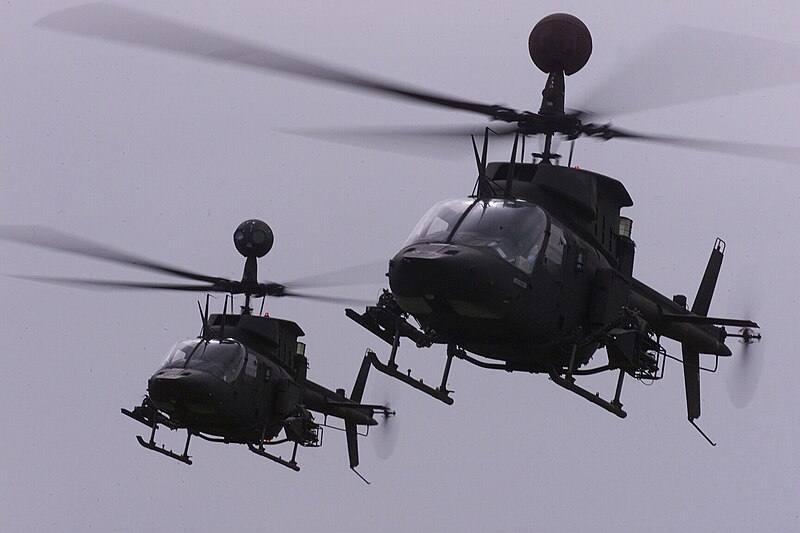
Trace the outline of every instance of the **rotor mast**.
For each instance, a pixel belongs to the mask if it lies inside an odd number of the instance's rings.
[[[542,163],[550,164],[551,160],[561,156],[551,153],[553,135],[558,131],[557,126],[565,116],[565,77],[577,72],[587,63],[592,51],[591,34],[583,22],[569,14],[559,13],[545,17],[534,26],[529,37],[529,52],[532,60],[537,67],[549,76],[542,92],[542,102],[538,113],[543,119],[552,119],[552,127],[545,127],[542,132],[545,137],[545,145],[541,154],[533,154],[542,159]]]
[[[234,242],[237,249],[246,260],[241,283],[245,297],[245,302],[241,309],[241,315],[249,315],[253,312],[250,303],[253,292],[259,286],[257,272],[257,260],[269,252],[274,242],[274,235],[271,229],[265,222],[255,219],[251,219],[240,224],[234,233]]]
[[[539,112],[539,115],[559,117],[564,115],[565,89],[564,70],[558,70],[549,73],[547,81],[542,93],[542,101]],[[533,155],[540,157],[543,164],[550,164],[552,159],[561,157],[551,152],[553,133],[552,131],[546,131],[544,147],[542,153]]]

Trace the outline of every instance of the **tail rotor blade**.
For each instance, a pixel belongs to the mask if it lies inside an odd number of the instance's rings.
[[[755,395],[762,372],[765,359],[765,342],[761,340],[751,344],[740,341],[739,348],[735,352],[731,370],[726,377],[726,387],[730,398],[733,405],[740,409],[746,407]]]
[[[397,417],[393,415],[393,402],[385,396],[382,405],[387,407],[387,412],[375,414],[380,424],[374,430],[375,433],[372,439],[374,451],[378,457],[384,460],[390,458],[396,447],[399,437],[399,430]]]
[[[734,352],[733,360],[726,371],[726,388],[731,402],[738,408],[745,408],[755,395],[766,358],[766,347],[764,339],[752,340],[746,338],[739,340],[736,344],[731,346]],[[764,293],[759,274],[752,267],[746,267],[739,271],[734,279],[732,288],[729,294],[729,307],[732,312],[742,317],[756,319],[762,303],[755,295]]]

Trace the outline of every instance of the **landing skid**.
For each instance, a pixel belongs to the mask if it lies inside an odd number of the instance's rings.
[[[188,454],[188,449],[191,433],[187,433],[187,438],[185,448],[183,454],[178,454],[165,448],[163,444],[160,447],[154,442],[152,434],[150,441],[145,441],[142,437],[137,435],[137,440],[143,447],[159,453],[188,465],[192,464],[191,458]]]
[[[265,450],[263,444],[256,446],[251,443],[247,444],[249,450],[255,454],[268,459],[295,471],[300,471],[300,468],[296,461],[296,456],[298,445],[295,441],[291,459],[287,461],[279,456],[273,455]]]
[[[187,436],[185,445],[182,455],[166,448],[163,444],[159,446],[155,441],[155,435],[157,431],[159,422],[173,431],[179,429],[176,425],[154,408],[146,405],[147,399],[143,405],[135,408],[131,411],[121,408],[122,413],[142,423],[151,427],[151,432],[149,440],[145,441],[142,437],[137,435],[137,440],[141,446],[171,458],[188,465],[192,464],[191,458],[188,454],[188,450],[192,433],[187,428]]]
[[[440,386],[435,388],[425,384],[423,380],[411,376],[410,369],[408,373],[403,373],[398,370],[398,366],[394,361],[396,350],[393,351],[388,364],[383,364],[372,350],[367,350],[365,357],[367,357],[372,365],[377,370],[389,376],[399,380],[439,400],[448,405],[452,405],[455,401],[448,395],[453,391],[446,389],[446,384],[453,356],[448,353],[448,357]]]
[[[620,370],[620,375],[617,386],[617,391],[615,397],[612,401],[608,401],[600,397],[598,393],[593,393],[575,384],[574,379],[568,375],[562,378],[553,366],[548,368],[548,373],[552,381],[558,385],[570,391],[603,408],[621,418],[625,418],[628,414],[622,409],[622,405],[619,399],[621,389],[622,381],[624,377],[624,371]]]

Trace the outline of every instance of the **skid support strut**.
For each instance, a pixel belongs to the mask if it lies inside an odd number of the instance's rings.
[[[157,417],[153,417],[152,429],[149,441],[145,441],[140,435],[136,437],[139,444],[146,448],[182,462],[188,465],[192,464],[191,458],[188,454],[188,450],[192,433],[187,428],[187,436],[184,449],[182,454],[178,454],[165,448],[165,445],[158,446],[155,442],[155,436],[158,426]]]
[[[142,437],[137,435],[137,440],[139,444],[148,449],[177,460],[188,465],[192,464],[188,451],[190,441],[192,434],[192,430],[186,427],[187,435],[185,446],[182,455],[165,448],[165,445],[158,446],[155,441],[155,435],[157,431],[159,423],[172,430],[177,430],[181,428],[154,408],[147,397],[143,402],[141,406],[135,407],[132,411],[122,408],[121,412],[127,416],[136,420],[151,428],[151,432],[149,440],[145,441]]]
[[[397,351],[399,347],[401,334],[399,326],[395,333],[392,344],[392,350],[387,364],[383,364],[372,350],[367,350],[366,356],[372,365],[377,370],[389,376],[399,380],[439,400],[448,405],[452,405],[454,400],[450,396],[451,390],[447,390],[447,382],[452,363],[452,359],[457,355],[460,349],[453,345],[448,345],[447,354],[447,359],[439,387],[435,387],[425,384],[423,380],[413,377],[410,368],[406,374],[399,371],[396,361]]]
[[[279,456],[271,454],[264,449],[263,443],[256,446],[251,443],[247,444],[249,450],[254,453],[262,457],[266,458],[293,470],[298,472],[300,468],[296,461],[296,455],[299,443],[295,442],[294,445],[291,459],[287,461]]]
[[[589,401],[603,408],[621,418],[625,418],[627,414],[622,408],[622,404],[620,398],[625,372],[621,368],[617,382],[614,399],[610,402],[600,397],[599,393],[593,393],[575,384],[575,380],[572,374],[572,365],[574,364],[571,360],[570,367],[563,378],[553,366],[548,367],[548,373],[552,381],[558,385],[577,394]]]
[[[262,435],[257,446],[251,443],[247,443],[247,446],[250,451],[255,454],[268,459],[295,471],[299,471],[300,468],[296,461],[296,456],[299,442],[295,441],[294,444],[291,459],[287,461],[279,456],[270,453],[265,450],[264,447],[266,431],[266,425],[262,431]]]

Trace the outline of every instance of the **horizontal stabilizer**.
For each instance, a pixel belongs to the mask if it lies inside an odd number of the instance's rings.
[[[745,319],[739,319],[712,317],[690,314],[683,315],[683,314],[662,313],[661,318],[670,322],[676,322],[692,324],[728,326],[742,327],[759,328],[758,324],[753,321]]]

